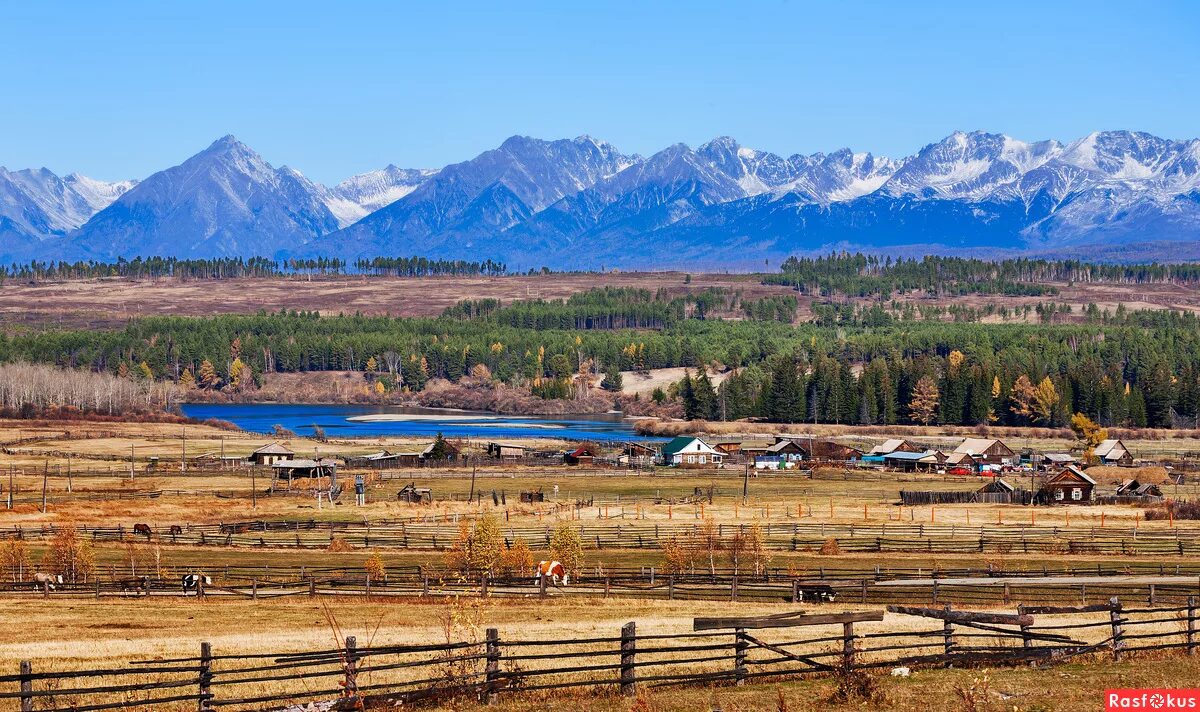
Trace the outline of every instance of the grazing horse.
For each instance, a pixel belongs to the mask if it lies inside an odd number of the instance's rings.
[[[184,594],[185,595],[190,591],[200,592],[200,586],[208,587],[212,585],[212,579],[208,575],[200,574],[187,574],[182,577],[181,582]]]
[[[149,580],[149,576],[143,575],[120,580],[120,585],[122,593],[132,592],[136,595],[148,595]]]
[[[148,539],[150,539],[152,535],[152,531],[149,525],[142,523],[138,523],[134,525],[133,531],[135,535],[144,535]]]
[[[39,572],[33,574],[32,580],[36,584],[38,589],[48,588],[50,590],[55,590],[56,586],[64,583],[62,575]]]
[[[183,533],[183,528],[179,525],[171,525],[169,528],[169,535],[175,536]]]
[[[535,583],[540,587],[542,583],[542,577],[545,576],[548,582],[552,583],[556,586],[560,585],[567,585],[569,582],[569,577],[566,572],[564,567],[559,561],[552,561],[542,560],[537,565],[535,569]]]

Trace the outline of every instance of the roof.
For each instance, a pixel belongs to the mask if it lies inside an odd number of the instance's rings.
[[[692,436],[680,436],[671,440],[663,446],[662,453],[665,456],[670,456],[681,452],[694,442],[699,442],[703,447],[696,452],[715,453],[720,454],[705,442],[699,438]]]
[[[780,452],[789,447],[793,447],[802,451],[807,451],[804,447],[795,441],[786,439],[781,439],[764,449],[768,452]]]
[[[1100,442],[1094,450],[1094,454],[1099,457],[1108,459],[1111,455],[1114,458],[1119,458],[1128,451],[1124,446],[1119,439],[1107,439]]]
[[[252,454],[273,454],[290,455],[295,453],[293,451],[277,443],[271,443],[260,448],[252,452]]]
[[[912,461],[919,462],[929,458],[936,460],[939,453],[935,450],[928,450],[923,452],[894,452],[883,455],[884,460],[891,460]]]
[[[492,441],[487,444],[489,445],[503,448],[530,449],[525,445],[517,443],[499,441]]]
[[[1055,463],[1068,463],[1075,462],[1078,458],[1068,453],[1045,453],[1043,457],[1047,461]]]
[[[955,450],[956,453],[963,453],[975,455],[981,454],[985,452],[996,444],[1004,445],[999,439],[985,438],[966,438]]]
[[[874,447],[870,450],[870,454],[875,455],[892,453],[905,444],[905,439],[888,439],[883,443]]]
[[[995,478],[990,482],[984,485],[981,489],[981,491],[988,490],[996,491],[997,490],[1008,492],[1015,492],[1015,487],[1003,479],[999,478]]]
[[[1050,478],[1046,484],[1051,484],[1069,474],[1083,480],[1092,485],[1097,485],[1096,481],[1089,476],[1083,471],[1072,465],[1068,465],[1059,473]]]

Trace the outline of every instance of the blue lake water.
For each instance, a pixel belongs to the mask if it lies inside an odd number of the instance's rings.
[[[276,424],[301,435],[311,435],[315,424],[332,437],[418,436],[431,437],[440,432],[446,437],[482,439],[554,438],[576,440],[643,440],[633,431],[632,422],[614,414],[555,416],[506,416],[497,414],[379,406],[256,403],[252,404],[185,404],[182,408],[184,415],[198,419],[215,418],[232,422],[245,430],[258,433],[270,433]],[[408,418],[395,420],[375,419],[382,416]]]

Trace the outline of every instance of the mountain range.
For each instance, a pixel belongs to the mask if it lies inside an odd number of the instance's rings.
[[[1139,132],[1106,130],[1067,143],[1051,140],[1028,143],[1001,134],[957,132],[904,158],[887,158],[848,150],[787,157],[742,146],[723,136],[694,149],[679,143],[648,156],[625,154],[611,144],[588,137],[551,141],[515,136],[469,160],[436,169],[385,168],[324,187],[288,166],[275,167],[231,135],[178,164],[139,180],[108,183],[73,174],[61,178],[47,169],[0,170],[0,261],[99,259],[141,256],[361,257],[414,255],[504,262],[514,269],[668,268],[757,269],[791,255],[850,249],[889,254],[1048,255],[1117,260],[1200,258],[1200,140],[1170,140]]]

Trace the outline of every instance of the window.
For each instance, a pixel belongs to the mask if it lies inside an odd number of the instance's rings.
[[[706,464],[706,456],[702,454],[702,455],[699,456],[699,464]]]
[[[693,455],[688,455],[687,458],[687,462],[690,464],[695,463],[695,456]]]
[[[1081,488],[1072,488],[1072,499],[1076,501],[1081,501],[1083,492]]]
[[[1055,489],[1054,496],[1055,500],[1059,501],[1064,500],[1064,491],[1061,489]]]

